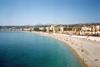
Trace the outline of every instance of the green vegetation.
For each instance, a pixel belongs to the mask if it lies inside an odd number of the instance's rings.
[[[32,30],[33,29],[30,29],[30,33]]]
[[[34,28],[34,31],[40,31],[39,28]]]
[[[53,32],[53,30],[49,30],[49,32]]]

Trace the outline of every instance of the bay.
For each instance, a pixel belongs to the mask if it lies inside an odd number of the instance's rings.
[[[69,48],[59,41],[54,39],[48,38],[50,37],[42,36],[37,34],[27,33],[15,31],[0,31],[0,67],[82,67],[82,66],[78,59],[74,56]]]

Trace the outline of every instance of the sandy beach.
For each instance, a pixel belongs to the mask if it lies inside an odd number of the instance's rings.
[[[100,37],[85,36],[81,36],[71,35],[64,34],[52,33],[41,32],[37,32],[31,31],[33,32],[23,31],[25,32],[38,34],[46,36],[51,38],[56,39],[60,41],[70,48],[75,56],[77,57],[83,66],[84,67],[100,67]]]

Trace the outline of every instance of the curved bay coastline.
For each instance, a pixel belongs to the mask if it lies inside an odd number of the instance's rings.
[[[100,47],[99,42],[100,44],[100,42],[92,41],[85,39],[87,38],[89,38],[85,36],[81,38],[78,38],[77,36],[77,38],[73,36],[64,34],[52,33],[41,32],[31,31],[33,32],[26,31],[22,31],[28,33],[32,33],[41,35],[49,37],[60,41],[64,44],[71,49],[72,53],[77,57],[83,66],[84,67],[99,67],[100,66],[99,62],[100,64],[100,60],[95,61],[95,59],[100,59],[100,57],[98,53],[99,53],[100,49],[96,49],[99,48]],[[93,46],[95,43],[96,46],[95,47]],[[97,46],[99,45],[99,47]],[[95,49],[93,49],[94,47]]]
[[[50,38],[43,35],[29,33],[25,33],[20,31],[0,31],[0,44],[1,42],[0,47],[0,67],[17,67],[15,66],[20,67],[83,67],[82,65],[76,57],[72,54],[71,50],[62,43],[57,40],[53,39]]]

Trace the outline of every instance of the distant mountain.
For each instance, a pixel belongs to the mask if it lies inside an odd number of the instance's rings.
[[[44,24],[38,23],[40,24],[36,24],[35,26],[42,26]]]
[[[0,26],[0,30],[1,29],[14,28],[18,29],[21,28],[26,28],[39,27],[47,27],[53,25],[64,26],[69,27],[67,26],[72,27],[81,27],[94,25],[100,25],[100,23],[85,23],[73,24],[49,24],[51,23],[45,24],[39,24],[41,23],[34,25],[29,25],[17,26]]]

